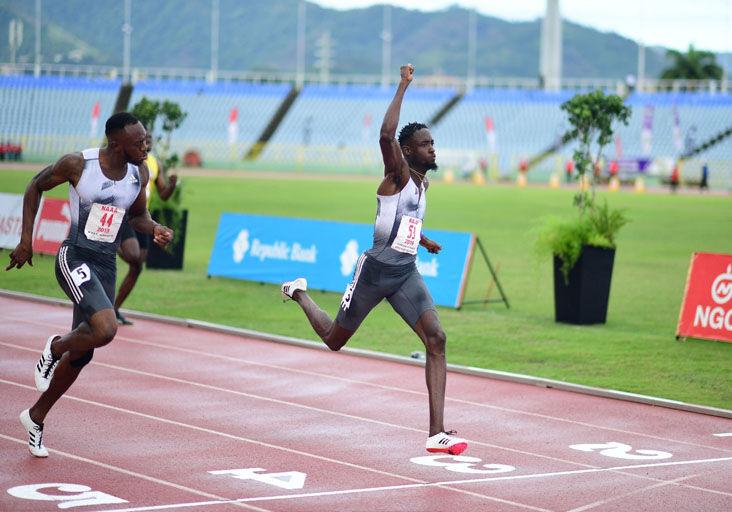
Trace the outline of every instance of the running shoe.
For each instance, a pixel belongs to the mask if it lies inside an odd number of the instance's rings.
[[[446,432],[441,432],[428,438],[426,442],[426,450],[431,453],[447,453],[453,455],[458,455],[465,451],[468,446],[466,440],[459,438],[455,436],[456,432],[454,431],[450,431]]]
[[[21,423],[27,432],[29,440],[29,451],[33,456],[43,458],[48,457],[49,454],[42,441],[43,433],[43,425],[36,424],[31,418],[29,413],[29,409],[22,411],[19,418]]]
[[[45,392],[48,388],[52,379],[54,372],[59,360],[53,357],[51,350],[51,344],[55,339],[61,337],[58,335],[51,335],[47,340],[41,356],[35,368],[35,383],[38,391]]]
[[[133,325],[133,322],[127,319],[118,311],[120,310],[115,310],[116,320],[117,318],[117,323],[120,325]]]
[[[292,299],[294,292],[298,290],[305,291],[307,290],[307,280],[304,278],[298,278],[292,281],[284,282],[281,287],[282,293],[286,300],[287,298]]]

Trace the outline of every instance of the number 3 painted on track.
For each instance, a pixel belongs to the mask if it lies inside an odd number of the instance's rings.
[[[495,464],[485,464],[481,466],[487,469],[477,469],[472,467],[477,463],[483,462],[480,458],[465,456],[438,455],[436,456],[423,456],[411,458],[410,461],[416,464],[428,466],[442,467],[447,470],[458,473],[481,474],[495,474],[515,471],[515,467],[509,465]],[[455,462],[445,462],[439,459],[450,459]]]
[[[629,453],[634,449],[629,445],[617,442],[609,442],[605,444],[582,444],[570,445],[570,448],[581,451],[591,452],[595,451],[599,451],[601,455],[615,458],[633,460],[660,460],[670,458],[674,455],[665,451],[647,450],[641,449],[636,451],[636,453]]]

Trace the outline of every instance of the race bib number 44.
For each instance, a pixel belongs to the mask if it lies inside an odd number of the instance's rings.
[[[396,236],[391,246],[395,250],[400,252],[415,255],[417,251],[421,237],[421,229],[422,221],[414,217],[404,215],[401,219],[400,225]]]
[[[111,243],[115,241],[125,213],[125,209],[109,205],[105,205],[93,203],[86,223],[84,233],[88,240]]]

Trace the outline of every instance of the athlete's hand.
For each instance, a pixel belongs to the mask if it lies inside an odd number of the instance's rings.
[[[154,226],[153,233],[153,240],[159,247],[165,248],[173,239],[174,234],[173,230],[165,226],[159,224]]]
[[[438,254],[441,250],[442,246],[433,241],[425,238],[420,243],[421,245],[427,249],[429,253],[436,254]]]
[[[413,78],[414,68],[412,64],[407,64],[400,67],[400,77],[402,81],[406,81],[407,83],[411,82]]]
[[[5,270],[7,271],[15,267],[19,269],[27,262],[31,266],[33,266],[32,259],[33,255],[32,244],[27,244],[21,241],[10,254],[10,263]]]

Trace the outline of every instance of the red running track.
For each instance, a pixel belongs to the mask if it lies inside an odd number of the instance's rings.
[[[50,510],[206,511],[251,510],[281,512],[330,511],[732,511],[732,419],[449,372],[446,409],[447,424],[469,440],[469,449],[462,457],[432,456],[426,452],[427,398],[422,367],[342,353],[336,353],[143,319],[120,329],[113,343],[97,352],[94,360],[47,418],[44,441],[51,454],[46,460],[31,457],[17,415],[36,400],[32,371],[46,337],[69,329],[70,308],[0,296],[0,388],[3,414],[0,418],[0,511]]]

